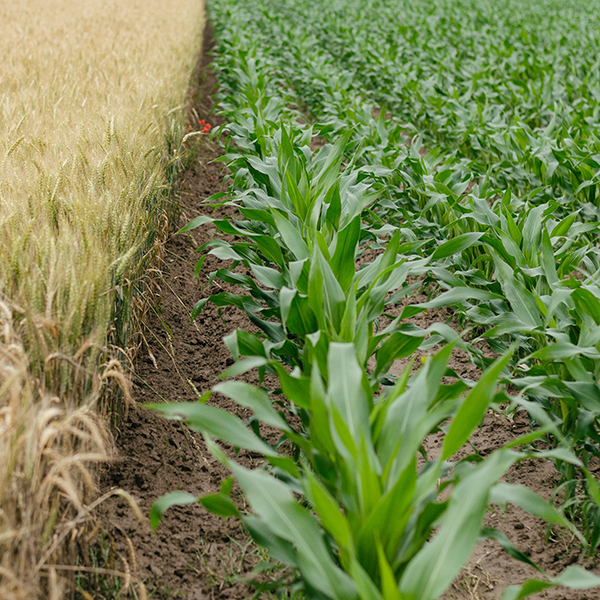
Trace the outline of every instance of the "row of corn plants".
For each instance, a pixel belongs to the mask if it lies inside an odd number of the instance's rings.
[[[240,286],[240,294],[220,293],[198,301],[192,316],[198,316],[208,302],[218,306],[235,306],[245,311],[260,333],[237,330],[224,340],[237,362],[223,375],[227,379],[258,368],[261,386],[230,380],[215,386],[214,391],[226,395],[253,414],[247,422],[208,403],[210,391],[196,402],[153,406],[167,416],[185,420],[191,428],[204,434],[211,451],[230,468],[253,512],[242,512],[231,499],[232,479],[224,482],[220,493],[197,498],[182,492],[171,493],[155,503],[150,516],[155,527],[169,506],[199,501],[218,515],[240,518],[257,543],[291,570],[291,587],[311,598],[436,599],[449,587],[481,538],[495,539],[514,557],[538,568],[528,557],[518,551],[501,531],[482,527],[488,505],[513,503],[553,524],[567,528],[585,544],[585,539],[561,513],[525,487],[499,482],[511,466],[527,458],[545,456],[582,469],[583,463],[571,450],[560,427],[521,395],[509,396],[507,387],[518,346],[514,344],[488,365],[477,383],[460,377],[447,366],[455,346],[483,361],[479,351],[443,322],[421,329],[406,319],[427,306],[410,306],[397,318],[388,317],[387,310],[422,286],[422,278],[459,279],[466,253],[480,249],[486,230],[422,237],[402,224],[400,207],[389,207],[389,183],[393,169],[368,162],[354,131],[337,132],[335,143],[311,151],[316,129],[299,123],[301,115],[273,72],[274,62],[245,29],[245,18],[232,18],[233,2],[213,5],[218,35],[223,114],[227,117],[228,146],[224,159],[231,171],[231,194],[208,201],[237,206],[240,218],[217,219],[201,216],[188,225],[185,230],[211,223],[236,241],[215,239],[201,249],[231,264],[210,275]],[[464,450],[468,439],[493,402],[529,407],[542,426],[484,458]],[[550,586],[589,587],[600,584],[600,578],[572,566],[557,578],[544,577],[508,588],[504,598],[521,598]],[[252,470],[225,454],[216,440],[264,456],[264,464]],[[411,362],[399,377],[391,377],[388,369],[397,360],[442,345],[418,370]],[[504,300],[503,294],[461,284],[455,299]],[[548,434],[559,442],[555,450],[536,451],[532,443]],[[425,452],[425,441],[432,432],[444,435],[440,452]],[[269,443],[260,424],[278,432],[278,442]],[[266,373],[276,376],[278,385],[267,390],[264,378]],[[444,293],[436,302],[449,303]],[[384,130],[385,118],[376,122]]]
[[[445,86],[449,77],[465,75],[458,65],[438,58],[445,47],[423,50],[424,41],[431,41],[430,24],[418,9],[399,3],[331,3],[317,11],[314,4],[288,1],[276,11],[266,11],[263,2],[220,5],[222,18],[246,21],[245,37],[260,40],[261,61],[278,87],[287,90],[289,97],[319,119],[314,130],[332,141],[348,135],[345,154],[374,179],[381,196],[367,217],[374,227],[398,229],[425,252],[449,240],[467,246],[447,264],[430,266],[425,283],[448,293],[413,311],[455,304],[466,322],[486,329],[485,340],[498,352],[511,343],[519,343],[510,366],[530,399],[540,401],[587,465],[590,457],[598,458],[598,410],[594,358],[597,353],[593,332],[595,304],[599,295],[596,287],[598,216],[596,193],[598,178],[597,106],[594,75],[586,76],[593,56],[586,44],[597,44],[595,36],[584,37],[564,23],[578,25],[588,9],[580,3],[542,11],[531,7],[516,19],[503,14],[503,28],[495,32],[495,44],[488,44],[494,61],[506,70],[491,83],[489,77],[474,90],[455,92],[464,102],[486,95],[486,106],[477,105],[479,113],[500,109],[513,120],[480,118],[476,126],[456,122],[461,113],[452,102],[436,103],[440,111],[454,111],[454,130],[436,116],[437,129],[424,140],[437,146],[431,151],[423,151],[419,137],[408,148],[408,133],[417,128],[381,114],[377,120],[372,117],[374,101],[383,102],[396,116],[409,106],[419,128],[427,127],[420,117],[431,112],[404,102],[411,89],[397,90],[407,75],[407,53],[420,62],[409,74],[437,71]],[[600,532],[596,484],[589,474],[556,461],[565,483],[563,499],[584,520],[591,550],[597,545]],[[567,85],[543,97],[535,96],[533,87],[522,86],[515,100],[513,83],[527,57],[538,56],[542,47],[546,63],[537,65],[528,76],[534,82],[550,71],[552,78],[568,71]],[[473,17],[473,6],[490,18],[489,3],[439,2],[425,9],[457,25],[457,15]],[[393,35],[391,31],[399,21],[421,27],[421,43],[411,38],[412,52],[402,40],[409,28]],[[478,60],[482,47],[471,35],[461,48],[460,61]],[[506,50],[510,40],[524,57],[512,62],[498,58],[501,47],[512,57],[516,49]],[[474,143],[475,153],[466,151],[457,131]],[[454,45],[465,30],[450,28]],[[392,48],[402,53],[403,62],[385,53]],[[552,315],[558,308],[565,317],[558,325]],[[565,47],[576,52],[565,66]],[[548,15],[561,17],[559,25],[551,26]],[[551,62],[558,38],[563,49]],[[232,71],[227,64],[223,69],[224,81]],[[571,363],[585,363],[575,372]],[[463,84],[476,85],[469,77]],[[507,3],[508,15],[515,7]],[[303,18],[290,19],[292,12]]]

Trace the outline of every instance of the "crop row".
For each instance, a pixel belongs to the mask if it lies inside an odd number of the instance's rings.
[[[398,228],[405,241],[413,241],[422,258],[450,239],[465,244],[460,256],[426,269],[427,282],[449,292],[421,309],[452,303],[469,324],[485,329],[485,340],[500,354],[512,343],[519,342],[510,373],[529,396],[545,405],[585,463],[598,452],[598,388],[596,327],[599,307],[596,191],[598,183],[598,106],[591,48],[599,42],[595,35],[581,36],[587,25],[577,30],[588,9],[581,4],[545,6],[543,12],[532,6],[517,16],[510,2],[499,20],[496,4],[444,1],[428,7],[429,16],[403,4],[375,2],[362,11],[353,2],[332,3],[318,11],[291,0],[276,11],[266,11],[263,2],[215,6],[220,18],[247,22],[239,43],[252,39],[252,48],[260,47],[261,76],[269,80],[270,94],[285,89],[288,104],[294,102],[318,117],[317,132],[333,141],[347,134],[346,157],[369,174],[380,194],[377,207],[367,215],[374,227]],[[437,69],[438,77],[457,77],[466,68],[478,83],[472,92],[484,93],[490,106],[504,115],[502,122],[484,118],[469,138],[478,140],[478,159],[471,161],[454,135],[445,147],[439,136],[427,139],[437,146],[429,153],[421,148],[419,138],[408,139],[407,130],[416,127],[385,116],[385,109],[373,120],[372,95],[360,69],[348,70],[361,54],[369,56],[370,68],[378,72],[380,91],[386,87],[386,73],[393,71],[395,105],[397,114],[411,88],[402,76]],[[462,34],[481,20],[490,22],[493,7],[494,42],[485,33],[486,53],[469,35],[431,50],[431,22],[463,22]],[[525,83],[547,78],[566,82],[566,88],[555,88],[555,97],[537,97],[526,84],[517,104],[509,102],[506,96],[526,64],[540,60],[546,55],[545,64],[529,70]],[[593,550],[600,534],[597,508],[587,500],[571,509],[584,518]],[[566,483],[566,504],[571,504],[577,494],[574,469],[558,462]],[[504,94],[488,90],[489,67],[481,67],[477,78],[474,63],[491,52],[488,62],[496,66],[495,88]],[[406,36],[420,29],[421,42],[409,40],[420,67],[407,59]],[[223,59],[222,77],[226,86],[235,93],[234,69]],[[439,55],[456,47],[463,66]],[[535,118],[514,113],[534,104],[541,113]],[[597,496],[595,482],[588,476],[585,497]],[[422,109],[412,107],[419,131],[423,131]],[[500,137],[513,149],[496,153]],[[356,41],[368,37],[369,51]],[[468,125],[455,123],[454,132],[463,131]],[[298,11],[303,19],[290,20],[291,12]],[[397,53],[393,61],[382,46]],[[410,23],[413,28],[397,28],[398,23]],[[505,61],[497,54],[504,47]],[[447,26],[445,36],[455,29]]]
[[[586,540],[561,513],[526,488],[498,482],[513,464],[530,457],[553,458],[562,469],[574,497],[579,472],[590,504],[600,503],[597,483],[587,467],[589,455],[598,455],[596,401],[600,290],[595,282],[597,224],[586,221],[579,207],[496,189],[490,180],[476,183],[465,162],[452,157],[442,161],[436,152],[420,153],[418,139],[409,144],[404,126],[382,113],[375,119],[358,94],[336,91],[349,78],[326,62],[290,62],[297,76],[319,87],[330,119],[313,128],[295,106],[309,104],[297,83],[284,77],[286,55],[275,50],[299,39],[284,10],[265,12],[260,2],[215,2],[211,10],[218,34],[222,113],[227,117],[228,148],[224,160],[232,172],[231,194],[208,202],[236,205],[241,218],[217,219],[199,216],[185,230],[211,223],[236,241],[213,240],[202,249],[232,264],[210,275],[241,287],[241,294],[221,293],[202,300],[194,307],[193,318],[209,303],[243,309],[260,333],[236,330],[225,341],[237,362],[223,375],[231,378],[252,369],[278,376],[279,385],[273,390],[229,380],[213,388],[253,412],[249,427],[241,419],[208,404],[209,392],[198,403],[158,405],[154,408],[204,434],[212,451],[231,469],[254,514],[241,513],[230,497],[231,480],[224,483],[220,494],[196,498],[178,491],[157,501],[150,516],[155,527],[169,505],[198,501],[219,514],[241,518],[254,539],[295,574],[294,584],[310,598],[435,599],[451,584],[480,538],[494,538],[513,556],[533,565],[499,530],[481,528],[488,505],[513,503],[553,524],[569,528],[585,546]],[[463,447],[492,403],[527,409],[537,427],[485,458],[465,453]],[[508,588],[505,598],[522,597],[551,585],[593,586],[599,578],[572,566],[559,577]],[[421,329],[410,322],[410,316],[442,306],[453,306],[467,329],[460,335],[443,322]],[[467,352],[484,371],[477,383],[463,378],[446,366],[455,347]],[[263,468],[249,470],[223,453],[214,438],[265,457]],[[388,372],[395,361],[441,345],[417,370],[412,361],[398,378]],[[425,453],[424,442],[431,433],[444,435],[439,455]],[[433,292],[429,302],[410,304],[410,295],[424,287]],[[589,548],[597,544],[597,524],[591,521],[586,531]],[[276,445],[261,435],[260,422],[279,435]],[[333,141],[314,152],[315,131]],[[479,348],[484,340],[500,357],[492,361]],[[553,443],[551,450],[537,451],[534,442],[542,438]],[[404,307],[399,315],[391,314],[401,301]],[[242,264],[253,276],[238,272]]]

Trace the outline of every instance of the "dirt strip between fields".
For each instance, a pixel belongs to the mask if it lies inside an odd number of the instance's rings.
[[[211,162],[223,152],[216,141],[204,143],[197,159],[183,177],[181,191],[182,216],[166,243],[155,306],[144,323],[144,345],[133,377],[135,402],[192,401],[214,384],[215,377],[233,362],[222,340],[232,329],[252,327],[242,312],[226,308],[220,313],[208,306],[194,323],[188,318],[193,306],[201,298],[228,288],[215,282],[207,289],[208,273],[224,265],[213,257],[208,257],[198,278],[192,277],[198,256],[196,249],[215,235],[215,229],[207,226],[188,234],[174,235],[177,228],[199,214],[211,214],[201,203],[209,196],[225,189],[221,164]],[[218,518],[196,504],[169,510],[156,533],[141,525],[125,501],[115,496],[100,507],[105,525],[105,549],[113,545],[115,552],[127,558],[134,577],[143,581],[153,599],[205,599],[234,600],[251,597],[255,590],[245,582],[262,557],[237,521]],[[146,516],[153,502],[164,493],[179,490],[199,495],[216,492],[228,473],[206,450],[203,440],[176,422],[166,420],[146,409],[135,407],[124,422],[117,441],[119,458],[102,473],[102,492],[121,487],[133,496]],[[498,599],[506,585],[535,574],[504,554],[496,544],[486,543],[479,546],[469,564],[445,596],[449,600]],[[546,545],[544,526],[519,510],[491,513],[487,525],[501,528],[518,547],[553,574],[579,558],[569,539],[552,536]],[[510,420],[490,413],[472,441],[483,456],[527,429],[527,421]],[[212,111],[216,77],[209,65],[212,39],[208,28],[191,124],[203,119],[214,126],[221,122]],[[524,464],[510,473],[509,480],[524,483],[548,499],[555,482],[552,464],[539,462]],[[591,600],[600,598],[600,591],[581,593],[550,590],[535,597],[557,600]],[[457,355],[451,367],[464,376],[473,376],[473,366]],[[447,314],[420,316],[417,324],[426,326],[428,321],[447,319]],[[214,403],[239,414],[237,407],[221,397]],[[90,589],[93,598],[113,598],[99,589]],[[434,453],[441,440],[432,437],[428,448]],[[130,591],[119,597],[134,597]]]

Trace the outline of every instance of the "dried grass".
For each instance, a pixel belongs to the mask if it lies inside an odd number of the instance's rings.
[[[97,383],[79,406],[66,405],[40,382],[31,376],[29,361],[23,341],[16,330],[11,309],[7,303],[0,301],[0,458],[0,598],[35,598],[41,589],[51,596],[64,597],[64,584],[54,571],[43,573],[42,566],[52,560],[73,561],[77,535],[84,530],[83,525],[92,518],[86,506],[95,493],[94,479],[89,467],[98,462],[104,462],[110,454],[110,436],[103,418],[94,409],[102,389],[101,378],[91,379]],[[85,367],[76,364],[77,370]]]
[[[0,279],[0,597],[4,599],[65,598],[70,592],[68,569],[59,565],[73,565],[80,540],[90,532],[95,494],[94,465],[110,458],[111,440],[102,412],[120,412],[128,406],[128,381],[108,344],[125,345],[130,334],[138,275],[151,256],[164,223],[168,163],[182,136],[187,88],[201,45],[203,1],[195,0],[0,0]]]

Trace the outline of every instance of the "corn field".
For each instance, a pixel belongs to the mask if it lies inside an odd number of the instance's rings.
[[[488,506],[512,504],[567,532],[580,544],[582,560],[596,555],[600,539],[600,492],[596,473],[600,456],[600,305],[598,233],[600,156],[599,5],[595,2],[440,0],[429,2],[285,0],[275,5],[264,0],[212,0],[208,5],[215,30],[220,112],[227,122],[220,130],[230,182],[229,192],[206,199],[209,207],[236,207],[233,218],[197,217],[181,231],[212,226],[224,235],[201,246],[197,272],[208,254],[224,262],[210,279],[237,285],[240,293],[222,292],[198,299],[191,316],[196,319],[208,305],[245,311],[253,330],[235,330],[224,340],[235,361],[212,391],[228,397],[253,415],[245,420],[213,405],[210,390],[193,403],[154,404],[153,408],[203,434],[211,451],[232,472],[219,493],[199,497],[177,490],[157,500],[149,516],[155,528],[169,506],[199,502],[218,515],[240,519],[256,543],[293,573],[290,593],[317,600],[436,600],[449,588],[481,538],[491,538],[515,559],[537,566],[498,530],[483,525]],[[530,430],[486,456],[465,452],[470,437],[490,409],[509,415],[525,410]],[[600,585],[600,576],[573,564],[555,577],[538,568],[538,577],[509,585],[502,598],[517,600],[559,585],[582,590]],[[551,502],[502,478],[513,464],[541,458],[552,460],[561,483]],[[451,354],[464,351],[481,374],[473,381],[447,368]],[[454,318],[422,329],[411,321],[418,314],[449,306]],[[223,451],[223,443],[264,457],[252,470]],[[234,379],[249,370],[258,372],[258,387]],[[439,451],[426,451],[428,436],[443,434]],[[245,509],[231,496],[234,481],[243,492]]]

